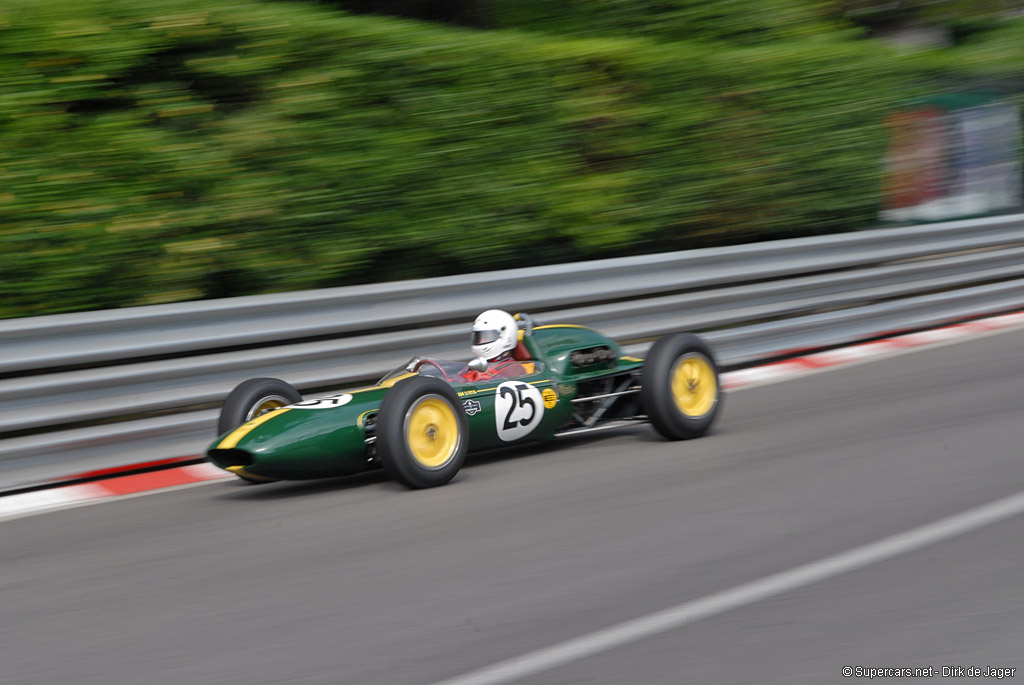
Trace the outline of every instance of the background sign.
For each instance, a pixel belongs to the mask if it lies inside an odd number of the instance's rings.
[[[1022,206],[1020,120],[1018,107],[1010,102],[994,101],[979,105],[955,107],[924,106],[890,114],[885,121],[890,141],[886,165],[882,219],[889,221],[936,221],[999,212]]]

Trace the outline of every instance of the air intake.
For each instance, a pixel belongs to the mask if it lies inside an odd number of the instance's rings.
[[[207,452],[208,458],[217,466],[225,469],[232,466],[249,467],[254,464],[254,459],[250,453],[244,450],[238,449],[212,449]]]

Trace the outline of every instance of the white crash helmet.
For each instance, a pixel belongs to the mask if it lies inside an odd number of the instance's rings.
[[[518,343],[518,326],[513,316],[504,311],[495,309],[483,312],[476,319],[473,325],[471,344],[471,349],[474,356],[488,360],[496,358],[503,353],[514,349]]]

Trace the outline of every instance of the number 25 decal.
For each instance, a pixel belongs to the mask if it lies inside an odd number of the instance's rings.
[[[543,399],[539,390],[534,386],[521,382],[503,382],[496,388],[495,407],[496,428],[499,438],[504,441],[513,441],[527,436],[539,423],[544,411]]]
[[[347,393],[340,393],[320,398],[304,400],[288,406],[292,409],[328,409],[343,406],[352,400],[353,396]]]

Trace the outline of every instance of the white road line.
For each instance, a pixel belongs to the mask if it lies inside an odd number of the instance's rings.
[[[73,486],[71,487],[40,491],[8,496],[0,498],[0,520],[47,511],[68,506],[80,500],[82,486]]]
[[[976,331],[967,337],[958,336],[944,339],[916,343],[912,345],[888,344],[889,340],[863,344],[867,345],[885,345],[888,349],[877,348],[878,353],[873,352],[863,356],[856,351],[861,345],[856,345],[827,352],[811,354],[803,358],[819,363],[824,360],[822,356],[834,352],[845,354],[847,350],[851,351],[848,359],[838,363],[816,367],[797,364],[782,370],[784,372],[772,371],[761,374],[760,369],[770,369],[771,365],[729,372],[722,374],[723,387],[730,393],[796,379],[906,355],[926,350],[932,350],[978,340],[1009,332],[1024,329],[1024,315],[1007,315],[993,319],[979,320],[999,322],[1000,327],[982,331]],[[894,341],[903,341],[915,333],[893,338]],[[748,371],[756,373],[745,375]]]
[[[703,598],[683,603],[667,609],[522,655],[457,677],[439,682],[433,685],[496,685],[510,682],[692,623],[739,607],[757,602],[961,535],[1024,513],[1024,491],[1016,494],[902,533],[779,573],[767,576]]]
[[[112,494],[107,491],[92,484],[85,484],[4,497],[0,497],[0,523],[46,513],[136,498],[217,483],[234,476],[227,474],[223,478],[199,481],[121,495]],[[73,497],[61,492],[73,489],[78,489]],[[35,498],[44,492],[42,503],[38,503]],[[52,497],[50,493],[60,493],[59,497]],[[85,491],[91,487],[95,490]],[[16,498],[22,498],[20,502]]]

